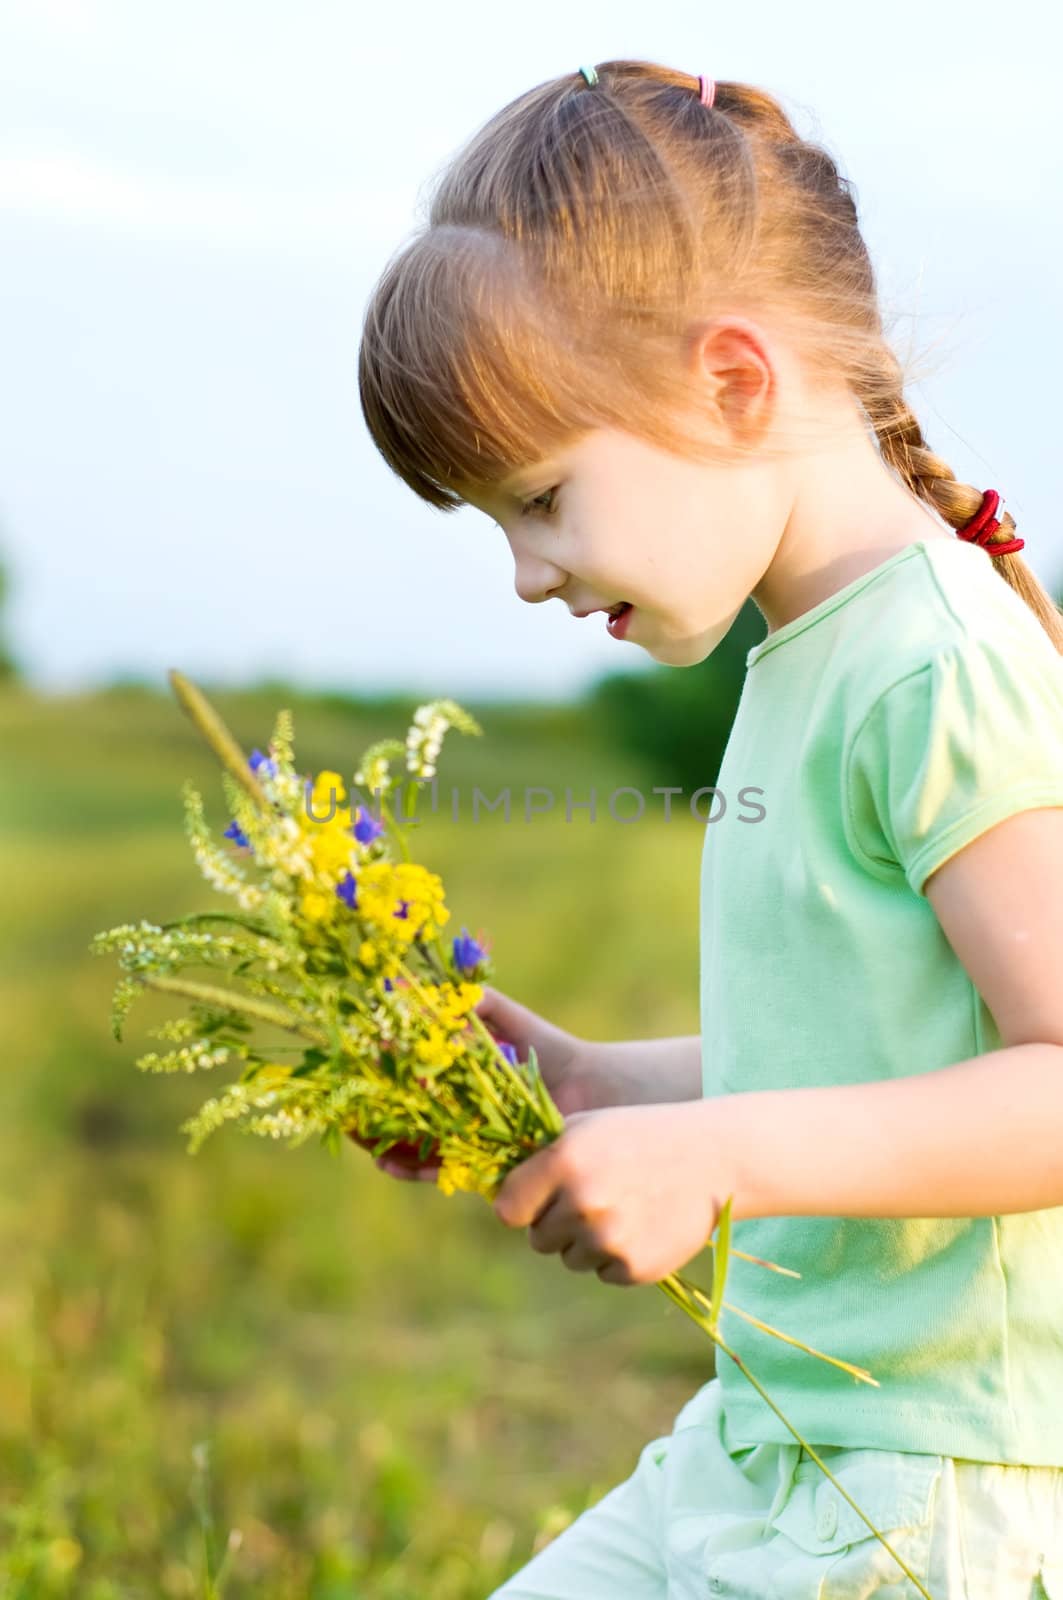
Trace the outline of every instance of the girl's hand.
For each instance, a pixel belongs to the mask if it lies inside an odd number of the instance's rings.
[[[568,1116],[563,1134],[509,1172],[495,1195],[494,1210],[509,1227],[529,1227],[529,1243],[539,1253],[560,1253],[565,1266],[575,1271],[595,1271],[603,1282],[626,1286],[655,1283],[680,1267],[707,1245],[732,1187],[726,1141],[717,1129],[713,1101],[613,1107]]]
[[[519,1060],[528,1061],[530,1049],[534,1047],[540,1073],[551,1096],[563,1116],[610,1104],[601,1054],[603,1047],[584,1040],[547,1020],[494,987],[483,985],[484,994],[474,1011],[496,1039],[514,1045]]]
[[[607,1047],[590,1043],[553,1024],[492,986],[483,985],[484,993],[474,1010],[496,1040],[513,1045],[521,1062],[529,1060],[529,1049],[534,1046],[542,1079],[563,1116],[614,1103],[610,1096],[615,1090],[607,1071],[604,1053]],[[394,1144],[374,1160],[378,1169],[398,1179],[436,1183],[441,1161],[433,1152],[422,1162],[416,1144],[401,1142]],[[364,1148],[371,1146],[352,1132],[349,1137]]]
[[[403,1181],[422,1181],[436,1183],[441,1160],[431,1151],[425,1161],[421,1161],[418,1144],[401,1141],[392,1145],[374,1159],[374,1163],[378,1170]],[[348,1137],[364,1149],[371,1149],[375,1141],[364,1140],[348,1129]]]

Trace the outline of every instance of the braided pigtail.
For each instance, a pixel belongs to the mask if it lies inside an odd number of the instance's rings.
[[[960,483],[946,461],[928,447],[918,420],[903,395],[899,363],[890,351],[885,358],[896,377],[895,387],[877,386],[874,393],[862,398],[864,407],[875,430],[884,460],[898,472],[905,484],[954,528],[961,529],[971,521],[982,506],[983,492],[969,485]],[[1035,613],[1059,651],[1063,654],[1063,612],[1017,552],[994,557],[993,544],[1007,542],[1015,537],[1016,523],[1007,512],[1001,513],[999,529],[983,547],[992,559],[995,569]]]

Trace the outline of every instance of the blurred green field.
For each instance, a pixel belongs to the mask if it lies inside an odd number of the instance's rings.
[[[224,1130],[190,1158],[177,1125],[216,1087],[204,1078],[146,1078],[132,1064],[152,1043],[145,1029],[174,1011],[150,997],[134,1011],[121,1044],[108,1031],[116,964],[86,952],[92,933],[125,921],[159,920],[221,903],[199,876],[182,832],[181,781],[195,778],[217,827],[228,821],[214,762],[170,698],[134,689],[48,700],[13,686],[0,690],[0,991],[5,1043],[0,1098],[0,1588],[4,1600],[198,1600],[234,1529],[224,1600],[481,1600],[633,1467],[640,1449],[713,1372],[712,1343],[653,1287],[621,1289],[537,1255],[478,1198],[389,1180],[353,1145],[334,1160],[314,1142],[297,1150]],[[579,1033],[604,1040],[697,1032],[697,887],[703,823],[653,804],[636,824],[613,822],[603,802],[616,787],[666,782],[608,748],[586,711],[467,705],[486,727],[483,741],[449,734],[440,763],[440,812],[425,812],[415,851],[445,878],[452,931],[488,932],[498,986]],[[390,714],[269,692],[212,696],[245,747],[265,747],[278,704],[293,708],[299,767],[350,772],[371,739],[404,735],[412,700]],[[463,802],[477,783],[489,796],[510,785],[515,810],[473,823]],[[559,799],[554,816],[521,820],[524,786],[552,786]],[[563,814],[565,785],[579,802],[598,792],[598,820]],[[455,823],[442,803],[452,783],[464,798]],[[712,1275],[706,1254],[689,1271],[703,1283]]]

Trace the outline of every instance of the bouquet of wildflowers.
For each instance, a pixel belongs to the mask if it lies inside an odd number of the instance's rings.
[[[334,770],[308,775],[295,772],[292,715],[279,711],[266,754],[256,749],[248,759],[201,692],[178,672],[169,674],[178,699],[219,759],[231,820],[221,839],[212,838],[198,791],[184,785],[185,827],[197,864],[210,885],[233,900],[234,909],[197,912],[163,924],[127,924],[96,935],[90,949],[117,955],[122,972],[114,993],[112,1028],[117,1040],[133,1003],[148,988],[184,1001],[184,1013],[150,1031],[170,1048],[141,1055],[136,1066],[152,1074],[239,1067],[238,1075],[183,1125],[192,1153],[222,1124],[296,1145],[316,1135],[335,1154],[347,1134],[377,1155],[404,1147],[425,1161],[436,1151],[441,1192],[470,1191],[492,1200],[509,1170],[564,1132],[564,1120],[548,1091],[531,1048],[527,1062],[489,1031],[475,1010],[492,970],[486,942],[467,933],[443,939],[450,918],[440,877],[411,858],[396,801],[401,785],[430,781],[445,733],[482,734],[477,722],[451,699],[419,706],[404,741],[386,739],[366,749],[349,790]],[[927,1592],[719,1333],[723,1308],[867,1382],[876,1383],[868,1372],[792,1339],[723,1299],[730,1250],[731,1199],[719,1214],[711,1296],[676,1272],[657,1285],[731,1358],[926,1596]],[[189,967],[212,969],[224,982],[185,976]],[[799,1275],[736,1250],[765,1269]],[[280,1035],[284,1042],[262,1043],[255,1030]]]
[[[251,1133],[300,1143],[315,1135],[335,1151],[346,1132],[378,1153],[399,1143],[439,1153],[438,1185],[445,1194],[464,1188],[492,1197],[508,1170],[564,1128],[533,1058],[521,1063],[511,1045],[497,1041],[474,1011],[492,967],[486,945],[464,931],[445,943],[441,934],[450,918],[440,877],[412,859],[393,802],[400,782],[430,780],[446,730],[480,735],[479,724],[452,700],[439,700],[418,708],[404,743],[384,740],[364,752],[350,795],[337,772],[299,775],[294,768],[292,716],[280,711],[267,753],[243,754],[198,688],[173,672],[176,695],[223,763],[222,780],[232,819],[221,840],[211,838],[200,793],[184,785],[186,829],[198,866],[209,884],[235,901],[234,910],[196,913],[165,924],[124,925],[95,936],[93,952],[117,954],[123,973],[115,992],[111,1026],[118,1039],[130,1007],[146,987],[186,1001],[186,1014],[151,1031],[171,1048],[142,1055],[136,1065],[148,1072],[196,1071],[236,1064],[240,1074],[183,1125],[192,1151],[226,1121]],[[184,976],[186,967],[218,968],[228,980],[225,986]],[[267,1046],[255,1038],[256,1024],[287,1040]]]

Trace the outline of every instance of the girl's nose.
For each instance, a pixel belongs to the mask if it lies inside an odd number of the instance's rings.
[[[566,575],[560,568],[538,556],[515,553],[515,588],[518,595],[525,602],[535,604],[551,598],[564,584]]]

